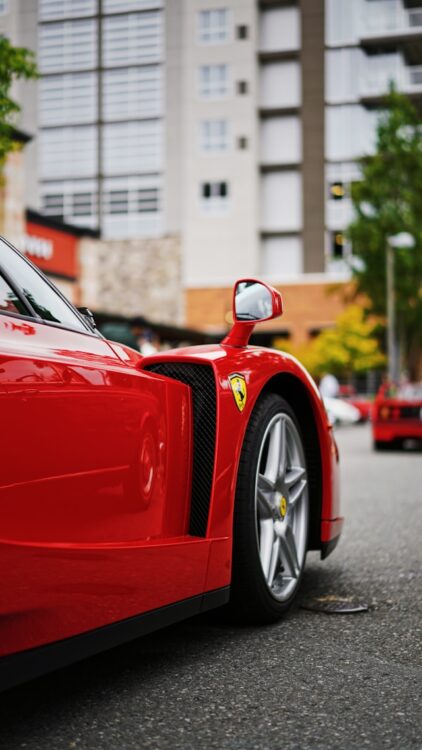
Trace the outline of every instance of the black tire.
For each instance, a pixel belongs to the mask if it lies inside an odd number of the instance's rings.
[[[272,594],[265,578],[260,558],[257,525],[257,508],[255,494],[256,479],[263,441],[271,423],[278,414],[287,415],[294,424],[301,441],[303,451],[304,442],[296,416],[290,404],[276,394],[269,393],[261,397],[254,409],[247,428],[240,460],[237,482],[234,512],[232,581],[231,586],[231,598],[228,608],[228,616],[240,623],[270,623],[278,620],[291,606],[299,588],[305,563],[309,526],[309,508],[308,489],[301,502],[306,501],[305,544],[300,570],[294,590],[286,600],[280,601]]]
[[[392,444],[388,442],[384,441],[379,441],[375,440],[373,443],[373,447],[375,451],[384,452],[392,449]]]

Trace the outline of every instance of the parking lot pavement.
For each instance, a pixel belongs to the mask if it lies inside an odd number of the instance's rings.
[[[343,510],[347,519],[341,544],[327,561],[320,562],[316,553],[309,554],[302,590],[297,605],[280,624],[264,628],[223,627],[203,618],[191,620],[26,685],[0,697],[0,748],[38,750],[73,748],[100,750],[108,748],[254,750],[389,748],[403,750],[422,747],[421,583],[422,541],[422,453],[372,453],[368,426],[356,426],[337,431],[341,454]],[[329,615],[307,611],[299,606],[316,597],[348,598],[369,604],[369,612],[351,615]]]

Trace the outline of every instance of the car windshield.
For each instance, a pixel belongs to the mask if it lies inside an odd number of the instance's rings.
[[[389,384],[384,391],[384,398],[412,401],[417,401],[422,400],[422,383],[406,383],[402,384]]]
[[[399,386],[397,393],[397,397],[404,400],[422,400],[422,383],[410,383],[403,385]]]
[[[36,271],[25,259],[6,243],[0,240],[0,265],[18,285],[34,311],[45,321],[56,322],[69,327],[86,331],[86,327],[74,310],[56,291],[53,287],[48,284],[41,274]]]

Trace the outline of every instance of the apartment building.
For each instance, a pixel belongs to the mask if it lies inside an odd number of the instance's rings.
[[[37,51],[41,75],[36,100],[25,104],[22,126],[36,136],[27,151],[28,173],[27,204],[51,217],[95,229],[115,248],[129,239],[176,236],[180,239],[187,324],[222,328],[230,305],[230,285],[237,276],[259,275],[282,287],[288,297],[292,323],[287,323],[286,334],[299,330],[302,338],[331,323],[341,304],[325,294],[329,282],[347,279],[346,257],[351,252],[343,233],[351,217],[350,184],[360,176],[356,160],[373,149],[378,110],[391,79],[419,103],[422,84],[422,0],[196,0],[13,0],[1,0],[0,19],[12,15],[15,31],[25,24],[25,43]]]
[[[351,184],[360,177],[356,159],[372,151],[375,139],[375,130],[383,99],[392,81],[397,90],[407,94],[419,110],[422,104],[422,0],[326,0],[325,109],[326,215],[326,255],[335,263],[352,252],[342,234],[353,216],[350,195]]]

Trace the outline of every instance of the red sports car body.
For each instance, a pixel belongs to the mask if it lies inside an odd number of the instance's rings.
[[[389,447],[396,443],[408,439],[422,441],[422,384],[407,384],[400,386],[390,383],[382,385],[374,402],[372,427],[374,447],[379,450]]]
[[[349,385],[340,386],[339,397],[341,398],[358,410],[360,414],[360,422],[365,422],[370,420],[371,418],[373,404],[371,399],[364,395],[357,394],[355,388]]]
[[[2,421],[0,495],[0,686],[7,687],[175,621],[229,602],[232,579],[233,524],[238,468],[247,428],[261,399],[282,396],[294,410],[305,447],[309,488],[308,549],[318,549],[324,558],[335,545],[342,527],[338,495],[338,452],[318,390],[304,369],[292,357],[267,349],[244,345],[254,323],[238,321],[223,345],[184,348],[144,358],[136,351],[105,340],[24,257],[0,239],[0,397]],[[232,380],[240,379],[239,398],[235,395]],[[276,520],[280,526],[284,517],[280,510]]]

